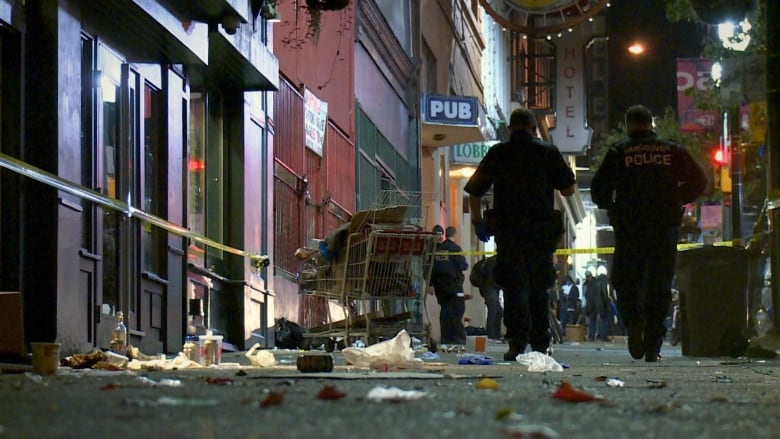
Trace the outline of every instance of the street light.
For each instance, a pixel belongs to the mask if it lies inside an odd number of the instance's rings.
[[[725,22],[718,25],[717,28],[718,37],[722,43],[723,47],[740,52],[745,51],[749,44],[751,39],[749,32],[752,28],[752,26],[746,18],[737,24],[730,22]]]
[[[628,49],[629,53],[635,56],[638,56],[644,54],[645,50],[645,49],[644,45],[638,42],[636,42],[629,46]]]

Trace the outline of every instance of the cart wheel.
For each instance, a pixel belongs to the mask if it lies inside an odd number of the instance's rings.
[[[330,352],[329,353],[334,351],[336,346],[336,342],[331,338],[326,338],[324,344],[326,352]]]
[[[339,339],[336,343],[336,347],[338,348],[339,352],[347,347],[346,341],[343,337],[340,341]]]

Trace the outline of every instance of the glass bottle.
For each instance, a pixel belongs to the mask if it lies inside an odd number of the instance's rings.
[[[112,333],[112,337],[110,347],[111,351],[122,355],[126,355],[127,343],[127,328],[123,322],[123,312],[119,311],[116,314],[116,325]]]

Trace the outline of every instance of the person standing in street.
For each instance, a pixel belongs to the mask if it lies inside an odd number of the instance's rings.
[[[566,275],[564,278],[564,282],[562,288],[562,295],[560,303],[560,319],[563,333],[565,337],[566,326],[570,324],[576,324],[576,313],[579,301],[580,301],[580,292],[578,286],[570,276]]]
[[[556,146],[536,138],[537,126],[534,113],[526,108],[518,108],[511,113],[509,127],[511,139],[495,145],[488,151],[464,189],[468,193],[471,218],[477,237],[485,243],[494,234],[497,253],[495,275],[496,283],[502,287],[504,296],[504,321],[509,348],[503,357],[508,361],[515,360],[518,355],[524,353],[529,342],[533,350],[546,353],[550,344],[548,290],[556,280],[552,256],[563,232],[562,214],[554,209],[554,189],[566,196],[572,195],[576,189],[574,175]],[[482,199],[492,187],[494,206],[489,217],[484,218],[482,212]]]
[[[465,277],[463,272],[468,269],[468,264],[460,246],[455,243],[452,239],[456,233],[456,228],[451,226],[447,227],[445,232],[439,225],[433,227],[433,232],[444,233],[445,239],[437,245],[431,276],[431,282],[438,302],[441,308],[440,314],[441,344],[450,345],[466,345],[466,332],[462,321],[465,311],[465,295],[463,285]]]
[[[501,332],[503,313],[503,308],[500,302],[500,287],[496,284],[494,275],[496,260],[496,256],[491,256],[480,260],[475,264],[472,270],[473,275],[478,270],[480,277],[480,281],[478,287],[480,294],[484,300],[487,309],[486,326],[486,330],[488,338],[493,341],[499,341],[503,339]]]
[[[583,288],[586,300],[584,312],[587,320],[587,341],[594,341],[598,338],[601,341],[608,341],[610,310],[610,302],[608,291],[608,283],[605,274],[600,274],[595,279],[591,272],[587,271]]]
[[[653,130],[652,114],[645,106],[636,105],[629,108],[624,116],[628,137],[610,146],[591,183],[591,197],[598,207],[607,210],[614,232],[615,245],[611,278],[612,285],[617,295],[618,310],[627,327],[629,353],[635,359],[644,358],[648,362],[658,361],[666,329],[664,322],[671,300],[671,290],[675,267],[678,236],[682,219],[683,205],[694,201],[706,189],[707,179],[702,169],[683,146],[658,136]]]

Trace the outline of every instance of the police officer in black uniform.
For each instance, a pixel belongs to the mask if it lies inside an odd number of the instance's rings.
[[[702,169],[684,147],[669,140],[661,138],[652,130],[652,114],[645,106],[637,105],[629,108],[625,116],[628,138],[611,145],[591,184],[591,197],[599,208],[607,209],[614,231],[615,244],[611,282],[617,294],[618,309],[628,329],[628,346],[630,355],[637,360],[644,357],[647,362],[654,362],[658,360],[666,329],[664,321],[670,307],[672,280],[674,275],[679,226],[682,219],[682,206],[695,200],[705,190],[707,179]]]
[[[552,257],[558,242],[562,225],[554,210],[554,189],[566,196],[573,194],[575,189],[574,174],[556,147],[535,137],[537,130],[536,120],[532,111],[526,108],[518,108],[511,114],[509,127],[511,134],[510,140],[496,145],[490,149],[465,187],[465,191],[470,194],[469,200],[471,217],[478,238],[485,242],[494,234],[497,248],[495,275],[496,282],[504,290],[504,322],[510,350],[503,357],[510,362],[524,352],[529,341],[534,351],[546,352],[550,343],[548,295],[546,290],[555,283],[555,272]],[[494,206],[489,223],[484,220],[481,210],[482,198],[493,187]]]
[[[465,278],[463,272],[468,269],[468,264],[462,252],[462,248],[452,240],[456,233],[456,227],[448,226],[446,230],[442,230],[441,226],[437,225],[431,231],[438,233],[444,232],[445,239],[437,245],[431,276],[431,281],[437,300],[441,307],[440,316],[441,343],[447,345],[466,345],[467,337],[462,321],[465,311],[465,303],[466,297],[463,286]]]

